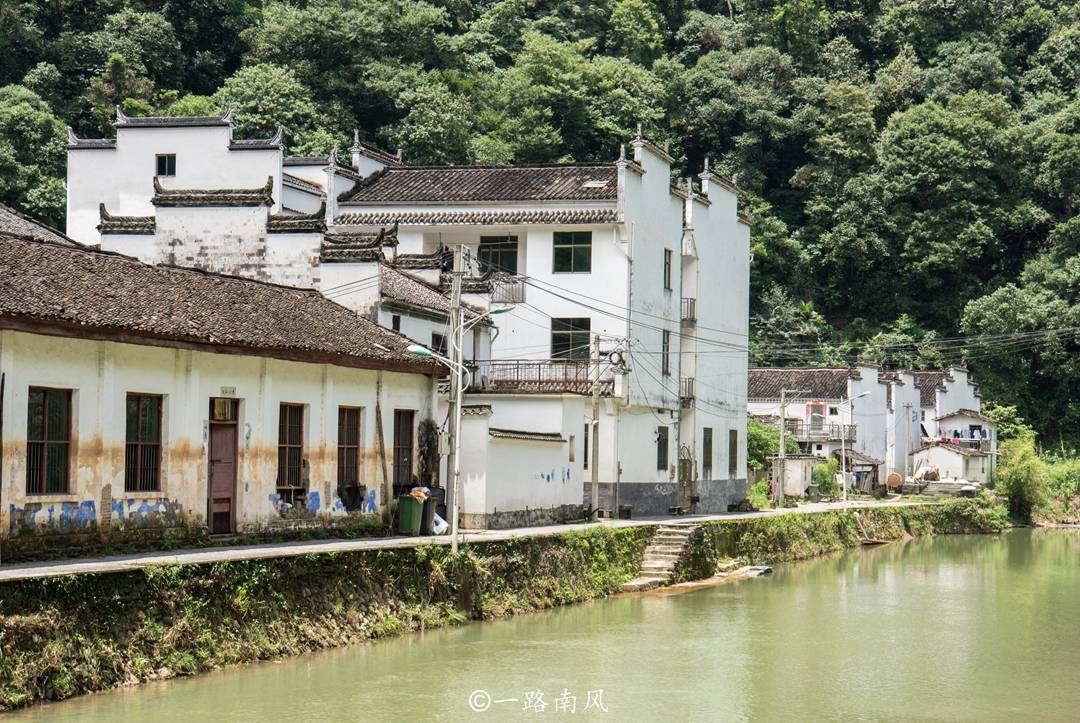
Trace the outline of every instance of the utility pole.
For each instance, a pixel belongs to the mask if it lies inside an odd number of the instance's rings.
[[[452,283],[449,317],[451,375],[450,382],[448,427],[449,433],[448,471],[450,475],[451,531],[451,547],[453,554],[458,551],[459,516],[460,510],[460,432],[464,369],[462,356],[463,332],[461,301],[462,279],[464,274],[462,245],[456,245],[453,250],[453,260]]]
[[[594,337],[593,350],[592,416],[590,433],[592,444],[590,448],[591,483],[592,519],[598,519],[599,509],[599,443],[600,389],[601,363],[600,348],[600,337],[597,333]],[[614,511],[617,517],[617,510]]]
[[[905,413],[904,418],[905,422],[904,427],[904,470],[901,485],[906,481],[909,473],[910,443],[910,428],[913,421],[910,402],[904,404]]]

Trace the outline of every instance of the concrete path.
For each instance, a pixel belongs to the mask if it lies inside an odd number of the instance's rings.
[[[79,574],[122,572],[163,565],[184,564],[205,564],[226,561],[248,560],[380,549],[404,548],[427,544],[449,545],[449,537],[400,537],[387,538],[339,539],[197,548],[164,552],[151,552],[39,562],[0,565],[0,583],[21,580]],[[623,527],[686,523],[698,523],[709,520],[754,518],[797,513],[811,513],[842,509],[843,503],[810,503],[796,508],[754,512],[705,515],[663,516],[630,520],[608,520],[596,523],[582,523],[464,533],[464,541],[471,543],[493,542],[522,537],[539,537],[555,535],[596,526]],[[885,502],[849,502],[849,508],[908,506],[927,503],[896,500]]]

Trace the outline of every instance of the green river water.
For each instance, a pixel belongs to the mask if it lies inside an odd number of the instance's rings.
[[[94,695],[7,715],[13,722],[35,720],[92,722],[147,721],[162,723],[205,721],[494,721],[511,720],[712,721],[716,720],[975,721],[1080,721],[1080,530],[1017,530],[998,536],[940,537],[859,550],[777,567],[773,576],[724,584],[680,595],[624,597],[509,620],[420,634],[324,653]],[[528,693],[542,692],[545,709],[524,710]],[[590,691],[598,691],[606,713],[594,705],[586,712]]]

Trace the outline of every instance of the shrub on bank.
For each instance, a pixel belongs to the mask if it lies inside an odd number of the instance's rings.
[[[1030,521],[1033,511],[1045,504],[1047,500],[1046,492],[1048,472],[1047,466],[1037,455],[1033,438],[1025,436],[1003,442],[999,449],[1000,462],[995,477],[997,488],[1007,496],[1009,513],[1017,520]]]

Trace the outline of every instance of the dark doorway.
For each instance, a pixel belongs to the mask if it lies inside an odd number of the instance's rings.
[[[235,500],[237,465],[238,413],[239,400],[232,399],[212,398],[210,402],[208,500],[208,524],[211,534],[229,534],[235,530]]]
[[[394,410],[394,435],[393,482],[396,493],[412,485],[414,449],[414,412],[410,410]]]

